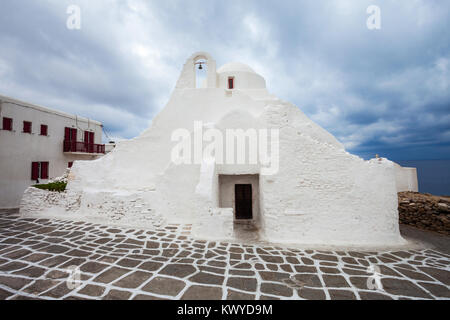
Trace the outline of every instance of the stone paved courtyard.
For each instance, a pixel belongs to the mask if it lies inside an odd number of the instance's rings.
[[[170,226],[152,231],[111,227],[92,223],[41,219],[18,219],[17,214],[0,215],[0,299],[237,299],[450,299],[450,255],[430,249],[383,252],[331,252],[282,248],[269,246],[222,243],[194,240],[189,237],[190,226]]]

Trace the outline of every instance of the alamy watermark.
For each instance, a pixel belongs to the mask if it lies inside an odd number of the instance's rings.
[[[66,13],[69,15],[66,21],[66,27],[70,30],[80,30],[81,28],[81,8],[77,5],[71,5],[67,7]]]
[[[381,280],[381,272],[379,266],[375,265],[370,265],[368,268],[367,272],[371,274],[371,275],[367,280],[367,288],[370,290],[375,290],[384,291],[383,286]]]
[[[279,169],[279,129],[231,129],[221,130],[214,128],[209,128],[200,121],[194,121],[194,131],[183,128],[174,130],[171,136],[172,142],[178,142],[172,149],[171,156],[172,161],[175,165],[188,164],[200,164],[209,163],[233,165],[260,165],[261,169],[261,175],[273,175],[277,173]]]
[[[381,28],[381,10],[379,6],[375,5],[371,5],[367,8],[366,12],[370,15],[367,20],[366,23],[368,29],[371,30],[380,30]]]
[[[81,286],[82,282],[81,281],[81,274],[80,270],[78,266],[71,266],[67,268],[66,271],[69,275],[66,281],[67,288],[70,290],[73,290]]]

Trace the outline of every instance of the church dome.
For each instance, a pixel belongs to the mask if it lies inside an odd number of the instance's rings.
[[[249,67],[249,66],[239,62],[232,62],[224,65],[216,71],[218,72],[216,73],[235,72],[243,72],[256,73],[253,69]]]
[[[264,78],[260,75],[255,72],[252,68],[245,64],[237,62],[232,62],[224,65],[217,70],[218,78],[218,87],[228,89],[266,89],[266,84]]]

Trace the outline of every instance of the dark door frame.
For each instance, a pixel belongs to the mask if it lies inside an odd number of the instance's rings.
[[[242,221],[248,220],[253,220],[253,191],[252,184],[235,184],[235,220]]]

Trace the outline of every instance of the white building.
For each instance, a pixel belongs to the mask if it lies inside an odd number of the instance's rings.
[[[95,159],[104,154],[106,148],[101,144],[102,138],[102,123],[35,105],[0,95],[0,209],[13,208],[18,208],[24,191],[27,187],[37,183],[46,183],[49,179],[60,176],[64,173],[66,168],[71,167],[75,160],[88,160]]]
[[[407,192],[405,191],[417,192],[419,191],[417,171],[417,168],[405,167],[400,166],[399,164],[395,163],[395,169],[397,189],[398,192]]]
[[[257,233],[259,239],[280,243],[295,243],[307,245],[362,246],[384,246],[404,244],[399,232],[397,190],[394,165],[391,161],[366,161],[345,151],[344,146],[329,133],[312,121],[297,107],[267,92],[265,79],[247,66],[240,63],[229,63],[216,70],[216,62],[209,54],[201,52],[193,55],[185,63],[176,87],[165,108],[153,119],[151,127],[140,136],[132,140],[120,142],[112,152],[94,162],[77,162],[72,169],[66,195],[57,203],[42,205],[42,197],[29,191],[21,211],[24,216],[30,214],[71,216],[80,219],[144,227],[153,223],[191,224],[193,237],[221,240],[238,238],[246,228]],[[200,64],[206,72],[204,87],[198,89],[196,75]]]

